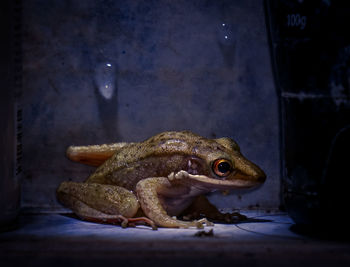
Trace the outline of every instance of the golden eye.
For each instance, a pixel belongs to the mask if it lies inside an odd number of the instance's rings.
[[[222,177],[226,176],[230,174],[232,170],[232,166],[231,162],[225,159],[218,159],[213,163],[213,167],[212,167],[215,174],[221,177]]]

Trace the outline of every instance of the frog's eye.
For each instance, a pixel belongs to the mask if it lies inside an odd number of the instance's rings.
[[[232,169],[232,165],[230,161],[225,159],[219,159],[215,161],[214,160],[213,166],[214,167],[212,167],[215,174],[221,177],[222,177],[226,176],[230,174],[233,168]]]

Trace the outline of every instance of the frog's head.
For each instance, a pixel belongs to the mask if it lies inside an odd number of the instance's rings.
[[[207,170],[205,176],[198,176],[198,182],[216,189],[228,189],[247,188],[259,185],[265,182],[266,176],[264,172],[256,165],[248,160],[241,154],[240,149],[236,142],[229,138],[224,138],[214,139],[211,143],[210,148],[200,152],[200,158],[204,159]]]

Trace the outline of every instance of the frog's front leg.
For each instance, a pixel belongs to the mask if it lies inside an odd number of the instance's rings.
[[[198,219],[204,217],[212,221],[220,223],[238,223],[247,220],[246,216],[239,213],[240,212],[227,213],[223,213],[214,205],[208,200],[206,196],[202,195],[198,195],[195,199],[191,205],[182,213],[184,218],[191,220],[192,219]],[[169,180],[174,181],[180,181],[186,179],[190,180],[193,178],[198,178],[205,177],[201,175],[193,175],[183,170],[176,173],[171,173],[168,177]]]
[[[57,190],[57,196],[59,201],[67,207],[71,209],[76,215],[85,220],[103,223],[112,223],[110,224],[120,223],[124,228],[128,225],[142,222],[151,225],[153,229],[157,229],[155,225],[150,219],[144,217],[136,218],[132,218],[137,212],[139,208],[138,200],[134,194],[128,190],[119,186],[91,183],[63,182]]]
[[[162,177],[155,177],[151,178],[144,179],[138,182],[136,186],[136,190],[141,207],[144,213],[153,221],[159,226],[171,228],[187,228],[192,227],[203,228],[203,224],[206,224],[208,226],[212,226],[213,224],[205,219],[190,221],[182,221],[168,215],[161,202],[158,196],[169,190],[172,185],[171,184],[168,178]]]

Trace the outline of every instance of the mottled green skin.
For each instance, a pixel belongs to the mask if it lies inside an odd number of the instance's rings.
[[[260,168],[243,157],[237,144],[231,139],[227,138],[213,139],[207,139],[187,131],[182,132],[164,132],[139,143],[124,143],[120,145],[113,144],[93,147],[95,151],[114,148],[114,154],[108,159],[82,184],[70,182],[63,182],[58,190],[58,197],[61,202],[72,209],[76,213],[83,218],[98,218],[102,220],[107,216],[122,215],[126,217],[133,217],[140,205],[144,214],[158,225],[165,227],[178,227],[199,226],[197,221],[189,222],[181,221],[171,217],[180,213],[189,206],[196,196],[218,189],[246,188],[260,184],[265,180],[265,175]],[[231,161],[234,171],[225,177],[219,177],[213,171],[213,162],[218,159],[225,159]],[[89,147],[77,148],[69,148],[70,154],[89,151]],[[176,176],[169,174],[176,173],[182,170],[186,171]]]

